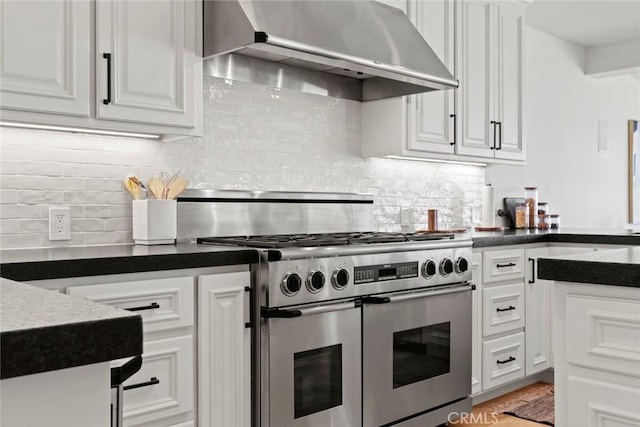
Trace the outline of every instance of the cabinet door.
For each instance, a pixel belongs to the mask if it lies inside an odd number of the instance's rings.
[[[408,150],[413,150],[446,153],[453,154],[454,150],[453,142],[455,129],[453,125],[454,105],[454,90],[439,90],[412,96],[410,105]],[[409,15],[413,23],[445,66],[455,74],[454,54],[455,18],[455,6],[457,2],[446,0],[427,1],[419,1],[410,2]]]
[[[529,265],[526,274],[525,288],[526,314],[525,322],[526,328],[526,375],[530,375],[544,370],[551,367],[551,331],[550,322],[552,314],[551,309],[551,281],[538,279],[535,269],[537,258],[549,256],[549,248],[526,249],[526,257]]]
[[[42,1],[4,0],[0,4],[0,79],[1,107],[8,109],[63,114],[86,117],[90,114],[91,8],[89,1],[55,0]]]
[[[500,1],[495,3],[496,50],[495,99],[495,120],[499,122],[495,157],[504,159],[525,160],[523,102],[524,31],[525,25],[522,5],[512,1],[510,2]]]
[[[460,136],[457,146],[457,153],[483,157],[493,157],[493,126],[490,122],[497,119],[492,117],[493,108],[491,91],[492,69],[492,41],[493,37],[491,13],[492,9],[490,1],[485,0],[461,2],[461,13],[459,14],[458,33],[456,50],[460,84],[460,88],[456,92],[459,117]]]
[[[199,395],[198,409],[200,426],[244,427],[250,425],[251,417],[250,399],[251,377],[250,354],[250,329],[245,328],[245,313],[247,301],[245,288],[250,286],[250,272],[237,272],[202,276],[198,277],[198,341]]]
[[[166,0],[148,1],[126,0],[98,0],[96,4],[96,86],[97,118],[191,128],[195,126],[194,103],[194,83],[198,77],[195,64],[195,1]]]
[[[482,253],[473,253],[472,258],[472,278],[473,282],[476,286],[476,290],[472,293],[472,318],[473,319],[472,330],[472,395],[482,391],[482,299]]]

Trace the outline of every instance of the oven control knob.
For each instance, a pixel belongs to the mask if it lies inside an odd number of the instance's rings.
[[[307,278],[306,286],[308,290],[312,293],[316,293],[320,291],[324,287],[325,281],[325,276],[323,272],[319,270],[311,270]]]
[[[302,280],[299,274],[292,272],[287,272],[284,277],[281,283],[281,288],[284,294],[288,296],[292,296],[298,293],[302,285]]]
[[[441,261],[440,266],[440,274],[443,276],[447,276],[453,272],[454,268],[453,262],[450,258],[445,258]]]
[[[332,279],[332,285],[335,289],[340,290],[344,289],[347,285],[349,281],[349,273],[347,269],[343,268],[338,268],[333,272]]]
[[[435,261],[431,259],[428,259],[422,266],[422,276],[426,279],[428,279],[436,275],[437,271],[437,267]]]
[[[468,265],[468,261],[467,259],[463,257],[459,257],[456,261],[455,266],[455,270],[457,274],[462,274],[467,271],[468,271],[469,266]]]

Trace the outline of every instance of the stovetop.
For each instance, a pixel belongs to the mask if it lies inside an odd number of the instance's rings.
[[[331,233],[309,234],[264,235],[246,236],[212,237],[197,238],[197,242],[204,244],[221,244],[270,249],[300,247],[335,246],[366,244],[391,243],[440,240],[449,240],[454,238],[453,234],[400,233],[384,232],[355,232],[353,233]]]

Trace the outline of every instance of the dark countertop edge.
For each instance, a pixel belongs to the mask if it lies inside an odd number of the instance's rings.
[[[590,284],[596,284],[614,286],[633,287],[640,288],[640,266],[636,264],[612,263],[579,260],[538,258],[538,278],[549,280]]]
[[[176,254],[167,254],[77,259],[22,262],[1,264],[0,277],[22,282],[26,281],[117,274],[209,267],[256,263],[260,257],[255,249],[235,249],[230,251],[210,252],[196,252]]]
[[[75,323],[38,328],[9,331],[0,334],[0,379],[4,379],[103,362],[140,355],[143,351],[143,337],[142,318],[137,315],[117,318]]]
[[[566,243],[589,244],[637,245],[640,245],[640,235],[591,234],[586,234],[580,233],[576,234],[570,233],[555,232],[546,234],[487,236],[478,236],[472,237],[473,241],[473,248],[538,243]]]

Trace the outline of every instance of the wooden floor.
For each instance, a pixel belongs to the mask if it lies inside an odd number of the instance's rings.
[[[473,409],[473,414],[471,418],[474,422],[462,422],[450,423],[449,426],[463,427],[541,427],[546,425],[522,419],[508,415],[501,414],[505,407],[512,407],[513,403],[522,400],[523,396],[542,394],[549,388],[548,384],[539,382],[477,405]]]

